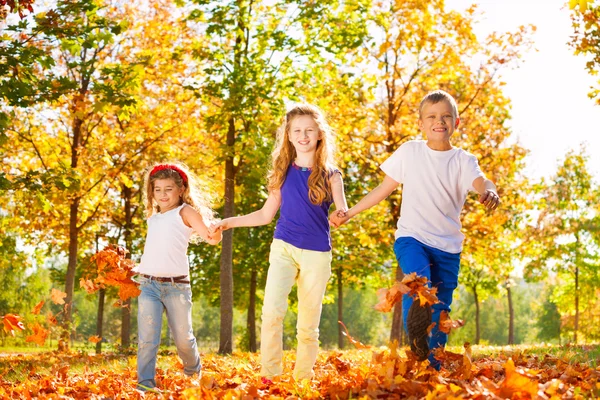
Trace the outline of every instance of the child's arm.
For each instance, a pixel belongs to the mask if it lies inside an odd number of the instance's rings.
[[[188,226],[194,229],[195,232],[199,234],[201,238],[211,245],[217,245],[221,240],[222,236],[221,232],[215,233],[211,233],[208,228],[204,222],[202,217],[193,207],[189,206],[185,206],[180,210],[180,214],[182,218],[184,223]]]
[[[488,179],[480,176],[473,181],[473,186],[478,193],[480,194],[479,198],[479,202],[485,205],[489,209],[493,210],[496,209],[500,202],[499,194],[497,194],[497,189],[494,183]]]
[[[341,210],[345,212],[347,211],[347,202],[345,197],[343,180],[340,173],[334,173],[330,181],[332,193],[333,201],[337,210]]]
[[[382,183],[366,195],[354,206],[345,213],[337,212],[333,213],[331,217],[331,221],[334,226],[338,226],[344,223],[351,218],[363,211],[370,208],[379,203],[386,198],[398,187],[399,183],[394,180],[387,175],[383,179]]]
[[[280,190],[275,190],[270,192],[268,197],[261,209],[242,216],[232,217],[224,219],[218,223],[211,227],[211,231],[220,231],[238,227],[249,227],[265,225],[269,224],[275,216],[281,204],[281,199]]]

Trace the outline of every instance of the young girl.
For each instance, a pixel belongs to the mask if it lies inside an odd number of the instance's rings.
[[[187,376],[193,376],[200,373],[201,365],[195,337],[193,333],[191,317],[192,302],[187,253],[188,243],[193,232],[213,246],[221,241],[221,232],[210,234],[204,221],[210,220],[213,213],[209,207],[207,197],[202,197],[192,174],[181,165],[169,164],[154,165],[147,175],[145,181],[145,201],[148,220],[148,230],[143,255],[138,270],[138,279],[141,291],[138,301],[138,389],[144,391],[156,388],[155,371],[158,349],[160,342],[163,310],[166,310],[168,322],[179,355],[183,362],[184,372]]]
[[[214,227],[216,231],[238,227],[266,225],[270,223],[280,208],[280,213],[271,247],[269,266],[262,312],[261,351],[262,375],[268,378],[282,374],[283,320],[287,310],[287,298],[295,282],[298,286],[297,357],[293,375],[296,380],[314,377],[313,368],[317,356],[319,327],[323,298],[331,271],[331,246],[328,211],[333,201],[338,209],[347,210],[341,174],[333,165],[334,142],[332,132],[320,110],[315,106],[304,104],[295,107],[286,114],[285,122],[278,131],[276,147],[272,155],[273,165],[268,177],[268,197],[262,209],[246,215],[224,219]]]

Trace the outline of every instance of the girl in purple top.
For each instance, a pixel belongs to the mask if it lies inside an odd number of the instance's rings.
[[[296,380],[310,379],[314,376],[313,367],[317,358],[319,327],[323,299],[328,281],[331,274],[331,245],[328,213],[330,205],[334,202],[337,210],[347,210],[341,174],[334,166],[334,140],[332,132],[321,110],[309,104],[300,104],[291,109],[286,115],[284,122],[277,132],[277,143],[272,155],[272,168],[268,176],[269,196],[261,209],[246,215],[224,219],[213,227],[213,231],[270,224],[279,209],[280,217],[277,223],[269,259],[270,265],[267,278],[262,316],[261,341],[261,374],[268,378],[283,374],[283,322],[287,309],[287,298],[294,284],[298,284],[297,356],[293,375]]]

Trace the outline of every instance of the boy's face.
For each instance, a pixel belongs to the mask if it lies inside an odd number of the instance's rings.
[[[458,126],[460,121],[460,119],[454,116],[452,106],[448,101],[443,100],[434,104],[428,102],[423,104],[421,115],[418,124],[420,129],[426,136],[428,141],[441,142],[449,142],[450,137]]]

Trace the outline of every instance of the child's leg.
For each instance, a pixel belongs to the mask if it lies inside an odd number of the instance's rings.
[[[156,387],[155,372],[158,348],[160,343],[161,328],[162,322],[162,313],[164,308],[161,297],[160,283],[143,278],[139,278],[140,283],[141,293],[138,299],[138,344],[137,363],[138,389],[143,390],[151,389]]]
[[[161,283],[163,292],[163,301],[165,305],[169,327],[174,339],[178,354],[182,361],[184,369],[184,373],[189,376],[193,375],[201,371],[201,363],[192,326],[192,294],[190,284],[165,282]]]
[[[293,376],[296,380],[309,379],[314,376],[313,367],[316,361],[319,345],[319,326],[322,308],[322,304],[328,281],[331,275],[331,264],[332,256],[331,252],[322,252],[297,249],[299,255],[300,271],[298,277],[298,305],[297,338],[298,344],[296,362]]]
[[[432,285],[438,289],[437,296],[440,302],[433,306],[433,311],[432,322],[436,323],[431,332],[430,345],[430,349],[433,350],[439,347],[444,347],[447,341],[448,335],[439,330],[439,324],[440,316],[442,311],[451,312],[452,295],[458,284],[458,277],[460,262],[460,253],[448,253],[431,247],[429,250],[431,256],[434,261],[431,270],[431,279]],[[439,369],[439,361],[435,360],[432,352],[429,357],[431,364],[437,369]]]
[[[431,260],[426,250],[426,246],[414,238],[408,237],[399,237],[394,244],[394,251],[399,264],[404,274],[408,274],[414,272],[418,275],[427,277],[430,281],[430,274]],[[408,333],[407,326],[407,318],[413,299],[408,295],[403,295],[402,301],[403,319],[404,330]]]
[[[282,358],[283,354],[283,322],[287,309],[287,299],[296,278],[298,270],[290,252],[293,246],[274,238],[271,248],[269,259],[270,263],[265,290],[265,294],[262,311],[261,338],[261,375],[268,377],[279,375],[283,372]]]

